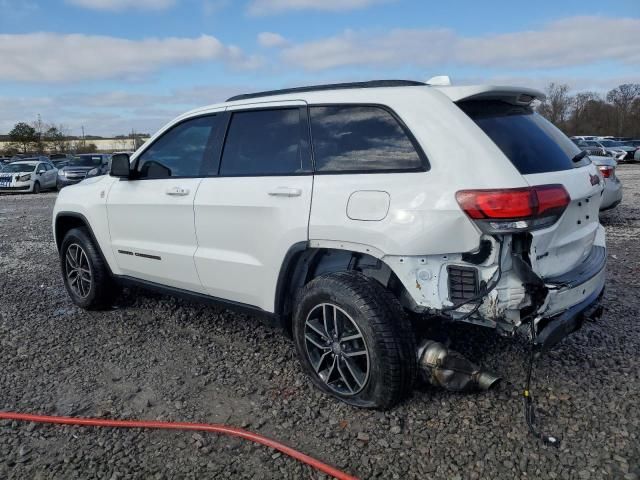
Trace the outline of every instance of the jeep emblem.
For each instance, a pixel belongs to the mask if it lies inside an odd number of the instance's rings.
[[[590,178],[590,182],[592,186],[599,185],[600,183],[600,179],[599,175],[593,175],[589,174]]]

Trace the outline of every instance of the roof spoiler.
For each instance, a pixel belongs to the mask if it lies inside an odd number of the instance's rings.
[[[543,101],[546,97],[544,93],[538,90],[524,87],[506,86],[477,85],[467,86],[445,86],[433,85],[454,102],[470,100],[498,100],[507,102],[516,105],[528,105],[535,100]]]

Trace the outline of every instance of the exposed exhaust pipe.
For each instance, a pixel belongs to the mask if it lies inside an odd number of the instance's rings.
[[[450,350],[440,343],[432,340],[425,339],[420,342],[417,351],[418,362],[423,378],[431,384],[453,391],[468,391],[478,389],[487,390],[496,385],[501,379],[497,376],[489,372],[481,370],[478,366],[471,362],[458,352]]]

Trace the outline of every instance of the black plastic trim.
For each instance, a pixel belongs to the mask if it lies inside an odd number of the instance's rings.
[[[534,343],[544,351],[550,349],[570,334],[581,328],[584,321],[589,315],[584,314],[590,310],[601,314],[602,310],[599,305],[604,293],[604,284],[602,287],[595,291],[580,303],[568,309],[559,315],[549,318],[537,334]]]
[[[413,86],[427,86],[427,84],[418,81],[406,80],[371,80],[373,81],[326,84],[290,88],[236,95],[231,97],[226,100],[227,102],[252,99],[256,98],[294,93],[299,93],[319,91],[334,90],[369,88],[394,87]]]
[[[274,305],[274,312],[279,315],[286,314],[287,297],[290,292],[291,278],[296,267],[297,259],[298,255],[305,251],[308,247],[308,242],[305,241],[295,243],[291,246],[285,255],[279,273],[276,286]]]
[[[133,286],[138,287],[158,293],[182,298],[193,301],[221,306],[238,312],[270,318],[277,318],[274,314],[266,311],[258,307],[246,304],[186,290],[128,276],[124,275],[114,276],[114,278],[117,282],[125,286]]]
[[[92,240],[103,262],[107,269],[110,276],[115,277],[103,253],[99,243],[91,227],[89,222],[85,216],[79,213],[75,212],[60,211],[56,215],[54,225],[54,240],[57,248],[59,252],[60,245],[57,238],[58,234],[57,228],[58,220],[62,217],[69,217],[76,218],[82,221],[87,229]]]

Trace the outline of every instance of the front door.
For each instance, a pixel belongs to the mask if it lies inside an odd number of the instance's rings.
[[[202,168],[212,154],[219,130],[221,115],[214,113],[181,121],[168,128],[160,135],[136,158],[133,179],[116,181],[109,192],[107,202],[110,235],[114,255],[123,274],[131,277],[182,289],[200,292],[202,288],[195,266],[193,257],[197,247],[193,206],[195,196],[202,179]]]
[[[226,113],[228,126],[217,177],[208,177],[202,181],[195,200],[195,221],[199,246],[195,258],[198,274],[209,295],[256,307],[272,312],[279,272],[288,250],[294,245],[308,240],[308,226],[313,180],[310,158],[306,109],[302,102],[289,102],[266,108],[257,103],[251,107],[235,107]]]

